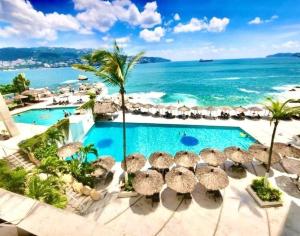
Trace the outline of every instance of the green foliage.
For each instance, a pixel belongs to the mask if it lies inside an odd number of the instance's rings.
[[[25,78],[25,74],[23,73],[21,73],[17,75],[13,80],[12,84],[15,89],[16,92],[21,93],[26,90],[27,90],[30,84],[30,81]]]
[[[95,100],[93,99],[91,99],[85,103],[78,108],[76,109],[81,110],[87,110],[92,109],[93,110],[95,102]]]
[[[251,187],[257,194],[260,199],[264,201],[271,201],[269,202],[276,201],[280,201],[282,193],[277,189],[271,187],[270,183],[265,180],[265,177],[261,177],[263,178],[255,179],[253,181]],[[267,186],[266,184],[267,182]]]
[[[8,190],[13,192],[22,194],[24,193],[25,185],[25,181],[27,172],[22,168],[11,169],[8,164],[5,160],[0,160],[0,187],[1,187]]]
[[[62,189],[63,187],[63,183],[57,177],[51,176],[44,180],[40,179],[40,177],[36,175],[34,175],[27,179],[26,188],[25,192],[26,196],[30,197],[49,204],[59,208],[65,208],[67,204],[67,198],[64,194]]]
[[[52,127],[50,128],[46,131],[47,136],[46,134],[45,136],[43,137],[47,139],[46,140],[42,140],[45,142],[49,144],[57,144],[58,142],[62,142],[64,140],[64,136],[61,130],[60,130],[56,127]]]
[[[87,185],[91,187],[94,187],[96,179],[94,178],[96,177],[91,176],[91,173],[96,169],[89,163],[85,162],[81,162],[81,161],[77,159],[72,159],[74,160],[68,161],[69,170],[72,176],[78,181],[85,185]]]
[[[3,84],[5,85],[0,85],[0,93],[4,95],[7,94],[11,93],[15,93],[16,92],[15,87],[11,84]]]
[[[134,191],[134,189],[132,183],[134,176],[135,176],[134,173],[128,173],[128,180],[126,184],[125,182],[124,189],[126,191]]]
[[[37,158],[39,160],[43,160],[45,158],[49,157],[53,157],[57,156],[57,153],[58,149],[56,144],[50,144],[50,145],[45,143],[41,143],[40,146],[36,147],[33,151],[35,158]]]
[[[44,173],[56,176],[59,176],[60,173],[67,173],[68,171],[68,166],[66,162],[66,161],[60,159],[56,156],[48,156],[43,159],[42,160],[40,164],[37,168],[38,172]]]
[[[79,154],[81,163],[82,162],[87,162],[87,158],[88,154],[92,154],[96,156],[97,158],[98,153],[97,149],[94,146],[94,144],[91,144],[84,146],[79,149]]]

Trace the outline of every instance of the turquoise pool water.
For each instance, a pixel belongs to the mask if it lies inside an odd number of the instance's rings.
[[[70,113],[74,113],[76,107],[66,107],[64,108],[60,108],[40,109],[34,109],[30,110],[14,115],[13,118],[16,122],[20,123],[24,123],[40,125],[50,126],[56,123],[60,120],[64,118],[64,112]]]
[[[141,124],[127,123],[127,153],[139,152],[148,157],[153,151],[165,151],[174,155],[177,151],[183,150],[192,151],[198,153],[204,148],[210,147],[222,150],[227,147],[232,146],[237,146],[243,149],[248,149],[256,140],[239,128],[233,127],[198,126],[173,125],[153,124]],[[122,124],[120,123],[98,122],[93,126],[84,139],[84,144],[94,144],[96,147],[100,155],[111,155],[118,161],[122,161]],[[89,156],[89,162],[96,158],[93,155]]]

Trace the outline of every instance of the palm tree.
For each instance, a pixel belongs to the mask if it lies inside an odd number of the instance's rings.
[[[57,144],[57,142],[59,142],[63,141],[65,137],[64,136],[61,130],[60,130],[56,128],[52,128],[50,129],[46,132],[46,136],[47,140],[46,141],[50,144]]]
[[[267,110],[271,113],[271,117],[270,124],[274,123],[273,131],[272,134],[270,147],[269,151],[269,155],[266,174],[266,177],[270,176],[269,175],[271,164],[271,160],[273,148],[273,145],[276,133],[277,128],[279,124],[279,121],[282,120],[290,119],[292,116],[300,114],[300,106],[291,107],[290,108],[289,103],[294,102],[296,101],[294,99],[290,99],[284,102],[283,103],[277,100],[273,100],[270,98],[268,98],[269,103],[265,106]]]
[[[86,146],[80,148],[79,151],[81,159],[81,163],[82,162],[86,163],[87,162],[87,158],[88,154],[94,154],[96,156],[98,155],[98,151],[97,150],[94,146],[94,144],[90,144]]]
[[[121,108],[122,108],[123,134],[123,157],[125,165],[125,170],[127,169],[126,162],[126,133],[125,114],[126,110],[125,103],[125,92],[126,94],[125,86],[129,76],[129,73],[131,70],[137,63],[144,54],[144,52],[141,52],[134,56],[130,57],[122,53],[122,51],[119,47],[115,41],[114,46],[112,51],[104,50],[98,50],[84,57],[86,64],[76,64],[72,67],[82,70],[92,72],[97,76],[103,80],[106,84],[118,87],[121,96],[122,104]],[[125,182],[127,182],[127,174],[125,174]]]

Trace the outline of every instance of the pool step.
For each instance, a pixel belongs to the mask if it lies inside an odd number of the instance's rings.
[[[23,167],[25,170],[30,171],[34,168],[35,168],[35,165],[29,161],[27,157],[23,154],[24,153],[18,152],[15,153],[10,155],[4,158],[4,159],[8,161],[12,168]]]

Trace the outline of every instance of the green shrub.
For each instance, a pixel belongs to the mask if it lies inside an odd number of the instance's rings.
[[[253,181],[251,187],[257,194],[260,199],[264,201],[271,201],[269,202],[275,201],[279,201],[281,200],[281,196],[282,194],[278,189],[272,188],[269,182],[267,182],[267,186],[265,186],[265,177],[261,177],[263,178],[255,179]]]
[[[24,168],[21,168],[11,169],[8,164],[5,160],[0,160],[0,187],[16,193],[22,194],[24,193],[26,177],[27,173]]]
[[[51,156],[57,156],[57,154],[58,148],[56,144],[50,144],[42,143],[39,147],[35,148],[33,152],[36,159],[37,158],[39,160],[43,160],[43,159],[48,157]]]
[[[90,163],[84,162],[80,162],[80,160],[76,159],[72,159],[74,160],[68,161],[69,170],[72,176],[78,181],[85,185],[87,185],[91,187],[94,187],[96,180],[97,179],[93,176],[91,176],[91,174],[95,169]]]
[[[51,176],[44,180],[40,179],[40,177],[36,175],[34,175],[27,179],[26,188],[25,192],[26,196],[30,197],[49,204],[59,208],[65,208],[67,204],[67,198],[65,194],[63,192],[63,185],[62,181],[58,178],[53,176]]]
[[[128,173],[128,181],[125,183],[124,188],[125,191],[134,191],[134,189],[132,185],[132,182],[135,175],[133,174],[135,173]]]
[[[59,159],[59,157],[55,156],[48,156],[43,159],[40,164],[37,168],[38,172],[44,173],[56,176],[59,176],[60,173],[67,173],[68,171],[68,166],[66,162],[66,161]]]

